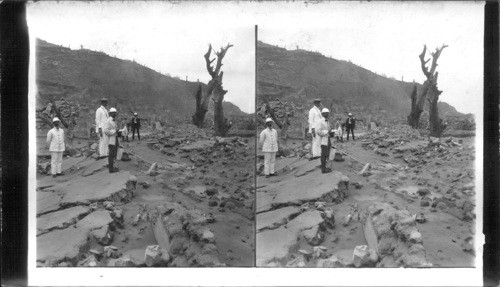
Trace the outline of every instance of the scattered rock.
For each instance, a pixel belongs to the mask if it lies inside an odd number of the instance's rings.
[[[110,267],[135,267],[136,265],[136,263],[127,255],[125,255],[117,259],[110,259],[107,266]]]
[[[302,235],[307,242],[311,245],[314,246],[318,245],[323,241],[324,237],[323,233],[319,230],[319,226],[314,226],[314,227],[302,231]]]
[[[369,171],[369,170],[371,166],[371,164],[369,163],[367,163],[360,172],[359,174],[366,177],[366,176],[370,176],[372,174]]]
[[[431,193],[428,189],[424,188],[419,188],[417,191],[417,193],[421,196],[425,196],[431,194]]]
[[[113,232],[109,229],[109,226],[103,226],[103,227],[93,230],[92,233],[93,237],[97,240],[99,244],[103,245],[107,245],[111,243],[113,240],[113,236],[114,236]]]
[[[205,191],[208,196],[212,196],[218,193],[217,189],[215,188],[207,188],[206,191]]]
[[[148,245],[145,251],[144,258],[145,265],[149,267],[156,266],[166,266],[166,265],[170,259],[168,255],[168,251],[163,251],[159,245]]]
[[[79,262],[78,262],[77,266],[91,267],[95,267],[99,266],[99,262],[96,257],[96,256],[92,254],[83,260]]]
[[[441,201],[442,202],[438,202],[436,206],[436,208],[440,209],[441,210],[446,210],[448,208],[446,204],[445,203]]]
[[[378,261],[378,256],[376,251],[372,249],[371,249],[366,245],[362,245],[360,246],[356,246],[353,253],[353,262],[354,266],[358,268],[361,267],[374,267]]]
[[[147,181],[143,181],[138,184],[141,185],[144,189],[148,189],[150,186],[150,185]]]
[[[466,252],[474,252],[474,241],[473,237],[468,237],[462,242],[461,246],[462,250]]]
[[[431,203],[429,199],[422,199],[420,202],[420,206],[423,207],[425,207],[430,206],[430,202]]]

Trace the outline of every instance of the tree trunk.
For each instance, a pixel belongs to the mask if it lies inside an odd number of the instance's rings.
[[[440,137],[442,132],[442,123],[439,117],[438,104],[439,95],[442,93],[436,89],[438,88],[433,88],[430,90],[429,103],[429,119],[430,135],[434,137]]]
[[[222,105],[224,96],[226,92],[221,87],[220,89],[217,85],[213,92],[214,94],[214,123],[215,135],[218,136],[225,137],[228,130],[226,123],[226,120],[224,116],[223,107]]]
[[[414,84],[413,89],[411,95],[411,109],[410,113],[407,118],[408,123],[412,128],[417,129],[418,129],[419,125],[419,121],[421,114],[423,111],[423,109],[418,107],[417,100],[417,88]]]
[[[421,114],[423,111],[416,108],[412,108],[411,114],[407,116],[408,124],[414,129],[418,129],[419,127],[419,123]]]
[[[210,97],[210,95],[209,94],[204,97],[203,98],[202,92],[202,88],[201,84],[200,84],[195,95],[196,103],[196,108],[195,113],[192,117],[192,123],[198,127],[198,128],[202,128],[203,126],[204,118],[208,110],[208,105],[205,104],[206,101],[204,100],[206,97]],[[212,93],[211,92],[210,89],[208,92]]]

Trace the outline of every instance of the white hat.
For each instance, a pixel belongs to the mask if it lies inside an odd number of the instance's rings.
[[[325,108],[323,108],[321,112],[322,113],[329,113],[330,112],[329,109]]]
[[[60,122],[60,119],[58,117],[54,117],[52,121],[53,122],[57,122],[55,121]]]
[[[136,111],[134,114],[134,115],[138,115]]]
[[[270,118],[267,118],[266,120],[266,124],[268,122],[272,122],[274,121]]]
[[[116,112],[118,111],[114,108],[110,108],[109,112],[111,113],[112,112]]]
[[[350,116],[352,116],[352,113],[347,114]]]

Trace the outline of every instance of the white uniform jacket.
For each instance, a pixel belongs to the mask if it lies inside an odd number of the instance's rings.
[[[325,146],[328,145],[329,132],[331,131],[331,127],[329,122],[323,118],[321,120],[316,123],[316,125],[315,129],[317,134],[321,139],[320,144]]]
[[[99,130],[99,128],[103,128],[105,124],[109,117],[108,111],[107,110],[104,106],[100,106],[96,111],[96,132],[100,131]]]
[[[263,145],[262,147],[262,151],[265,152],[277,152],[278,150],[278,145],[277,141],[278,137],[277,131],[274,129],[265,128],[261,133],[259,142]]]
[[[323,119],[320,109],[318,107],[314,106],[314,107],[310,109],[308,118],[309,128],[309,132],[311,132],[312,128],[315,128],[317,122]]]
[[[60,152],[65,151],[65,136],[64,131],[62,128],[58,128],[58,129],[54,127],[49,131],[47,135],[47,139],[46,144],[50,144],[49,151],[54,152]]]
[[[117,125],[116,120],[115,122],[111,116],[106,122],[103,127],[103,131],[104,133],[107,137],[108,141],[108,145],[115,145],[116,141],[117,131]]]

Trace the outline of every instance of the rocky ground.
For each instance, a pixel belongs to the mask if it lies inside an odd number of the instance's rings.
[[[191,125],[181,125],[152,133],[145,133],[140,141],[122,142],[125,151],[123,161],[117,161],[121,172],[110,174],[106,168],[107,160],[95,160],[95,146],[91,141],[75,140],[75,144],[81,151],[74,157],[65,157],[63,161],[63,175],[55,178],[42,174],[46,172],[47,154],[39,145],[39,157],[37,185],[37,266],[164,266],[180,267],[195,266],[254,266],[254,209],[254,138],[237,137],[217,138],[212,136],[210,131],[198,129]]]
[[[257,177],[257,208],[256,224],[257,266],[278,267],[468,267],[475,266],[474,244],[475,222],[474,137],[430,139],[405,125],[359,133],[355,141],[334,144],[337,149],[332,173],[322,174],[319,167],[319,160],[309,161],[309,142],[301,140],[287,140],[287,157],[277,158],[276,167],[279,176],[266,178],[262,176]],[[340,153],[350,154],[354,159]]]

